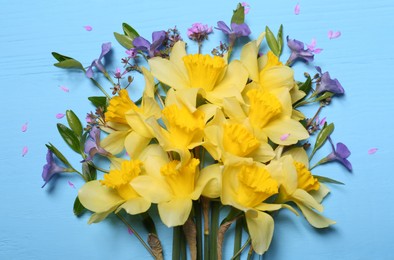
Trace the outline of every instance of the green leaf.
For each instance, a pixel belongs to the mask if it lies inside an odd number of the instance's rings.
[[[88,99],[92,102],[95,107],[101,107],[106,108],[107,106],[107,99],[106,97],[96,96],[91,96],[93,97],[88,97]]]
[[[238,4],[236,10],[233,11],[233,15],[231,19],[231,23],[242,24],[243,24],[245,19],[244,8],[241,4]]]
[[[303,91],[306,95],[308,95],[312,88],[312,80],[310,76],[308,76],[305,82],[300,86],[299,85],[299,90]]]
[[[282,52],[283,48],[283,25],[281,24],[277,34],[277,40],[279,51],[279,55],[277,56],[280,56]]]
[[[85,177],[86,180],[89,181],[96,180],[97,176],[97,172],[95,168],[92,166],[90,162],[84,162],[82,165],[82,172]]]
[[[86,209],[81,203],[78,197],[79,196],[77,196],[74,202],[73,209],[74,214],[78,217],[82,215],[86,210]]]
[[[321,148],[324,143],[326,142],[327,138],[331,135],[334,130],[334,124],[332,123],[328,125],[327,126],[327,122],[322,129],[319,133],[316,139],[314,147],[310,157],[310,161],[311,160],[316,151]]]
[[[279,57],[280,53],[279,45],[274,35],[270,29],[266,25],[266,37],[268,45],[273,53],[277,56]]]
[[[132,43],[133,39],[126,35],[124,35],[114,32],[114,35],[116,39],[124,48],[129,49],[133,48],[134,47]]]
[[[80,141],[82,135],[83,129],[81,122],[74,112],[71,110],[67,110],[66,113],[67,120],[70,127],[74,132],[77,136]]]
[[[345,184],[336,180],[330,178],[317,175],[313,175],[314,177],[318,179],[319,182],[326,183],[330,183],[342,185],[346,185]]]
[[[81,63],[78,61],[70,57],[54,52],[52,52],[53,57],[59,62],[53,65],[60,68],[69,69],[71,68],[84,70],[84,69]]]
[[[66,158],[65,157],[55,146],[50,143],[45,145],[47,146],[46,147],[51,151],[52,151],[57,158],[68,167],[71,168],[73,168]]]
[[[81,149],[80,142],[77,136],[71,129],[64,125],[60,123],[58,123],[57,126],[59,132],[63,139],[69,146],[69,147],[77,153],[81,153]]]
[[[126,23],[123,23],[122,26],[124,33],[124,34],[128,36],[132,39],[133,39],[137,37],[139,37],[139,35],[137,31],[132,27]]]
[[[333,96],[334,94],[330,92],[326,92],[316,98],[314,101],[316,102],[324,100]]]

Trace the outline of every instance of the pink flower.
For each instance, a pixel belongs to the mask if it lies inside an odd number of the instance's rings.
[[[206,39],[207,39],[208,35],[209,34],[213,32],[212,27],[207,26],[209,25],[204,25],[201,23],[193,23],[191,28],[188,28],[187,30],[187,34],[190,39],[193,40],[200,42]]]

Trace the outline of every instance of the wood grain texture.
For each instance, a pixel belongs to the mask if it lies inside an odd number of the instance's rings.
[[[178,26],[186,39],[186,28],[198,21],[213,25],[219,20],[229,20],[237,1],[186,0],[109,2],[105,1],[43,1],[12,1],[0,0],[0,88],[4,110],[0,126],[1,140],[0,162],[2,183],[0,191],[2,202],[0,229],[0,259],[141,259],[150,257],[134,237],[129,235],[126,228],[112,218],[97,225],[86,225],[88,215],[78,219],[72,215],[72,204],[78,191],[67,184],[70,180],[78,189],[82,184],[75,175],[63,175],[42,190],[41,173],[46,151],[44,144],[50,141],[56,145],[76,163],[80,160],[62,142],[56,131],[56,123],[66,121],[56,119],[55,114],[72,108],[82,119],[92,108],[85,97],[99,93],[79,72],[69,72],[53,67],[54,60],[50,53],[54,51],[77,58],[86,65],[99,55],[101,43],[112,41],[115,49],[110,64],[114,71],[124,53],[113,37],[113,31],[121,32],[121,22],[127,22],[148,38],[152,31]],[[301,13],[297,16],[292,12],[297,1],[251,1],[251,10],[247,18],[255,38],[267,25],[276,30],[282,22],[285,29],[284,34],[306,42],[316,37],[318,47],[325,49],[316,57],[314,65],[319,65],[341,81],[347,95],[336,100],[324,113],[328,120],[337,123],[333,139],[347,144],[352,152],[353,173],[349,174],[340,165],[332,164],[319,168],[317,174],[330,176],[346,183],[346,186],[331,186],[332,193],[325,202],[325,215],[337,221],[337,225],[326,231],[315,231],[304,219],[283,211],[278,215],[271,249],[263,259],[390,259],[394,236],[394,211],[392,206],[394,175],[392,116],[394,112],[393,53],[394,4],[393,0],[361,1],[357,0],[300,1]],[[165,248],[165,257],[170,259],[171,230],[159,224],[159,233]],[[202,51],[209,53],[223,37],[216,31]],[[328,40],[327,30],[341,30],[341,38]],[[312,69],[312,65],[296,64],[295,69],[299,78],[305,69]],[[228,249],[223,258],[229,259],[232,242],[228,237],[225,242]],[[366,152],[374,146],[380,150],[371,156]],[[20,155],[25,145],[30,148],[25,158]],[[59,90],[62,84],[70,89],[69,94]],[[20,130],[25,121],[29,123],[25,134]],[[85,24],[94,27],[90,33],[83,29]],[[189,51],[196,51],[197,46],[190,42]],[[132,93],[136,97],[141,89],[136,88]],[[316,155],[323,156],[327,149]]]

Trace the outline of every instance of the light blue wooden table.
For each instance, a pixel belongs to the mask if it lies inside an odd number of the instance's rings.
[[[64,71],[54,67],[51,52],[55,51],[77,58],[87,65],[99,54],[101,43],[111,41],[114,47],[111,64],[115,68],[124,51],[115,40],[112,33],[121,30],[121,23],[126,22],[135,27],[140,34],[149,37],[151,31],[165,29],[177,25],[185,39],[187,26],[199,21],[213,25],[219,20],[229,20],[237,1],[116,1],[2,1],[0,11],[0,80],[2,101],[0,166],[1,172],[0,259],[142,259],[150,257],[134,237],[130,236],[122,224],[111,218],[97,225],[86,225],[88,215],[78,219],[72,215],[72,204],[78,190],[67,185],[70,180],[78,189],[83,183],[75,176],[63,176],[55,180],[54,184],[41,189],[41,173],[46,151],[44,144],[50,141],[64,151],[68,151],[57,133],[56,122],[66,122],[55,118],[55,114],[72,108],[82,119],[92,108],[85,97],[99,93],[81,73]],[[324,110],[324,116],[337,124],[333,139],[346,143],[352,152],[350,159],[355,170],[350,174],[338,163],[318,168],[316,174],[329,176],[346,183],[346,186],[331,186],[332,194],[325,200],[325,215],[338,222],[330,230],[316,231],[304,220],[283,211],[278,215],[271,249],[263,259],[392,259],[392,247],[394,243],[394,216],[393,201],[394,193],[393,116],[394,112],[393,53],[394,2],[390,0],[364,1],[349,0],[313,1],[299,1],[301,12],[296,16],[293,11],[297,1],[249,1],[251,9],[247,19],[255,38],[267,25],[276,30],[282,22],[285,34],[308,43],[313,37],[324,51],[315,57],[315,63],[330,71],[332,76],[339,79],[346,91],[346,95],[334,101],[330,107]],[[166,249],[165,256],[170,259],[171,231],[160,225],[159,231]],[[203,51],[208,54],[222,36],[216,31]],[[340,38],[329,40],[326,33],[330,30],[343,32]],[[301,77],[303,70],[311,68],[299,63],[295,68]],[[379,149],[374,155],[368,154],[368,150],[375,147]],[[28,121],[28,130],[22,133],[21,126]],[[28,147],[28,153],[22,158],[21,153],[24,146]],[[89,32],[84,29],[84,25],[91,25],[94,29]],[[59,89],[66,85],[70,90],[67,94]],[[66,152],[73,161],[80,160],[71,153]],[[196,51],[196,45],[191,43],[188,50]],[[141,92],[137,89],[131,92],[136,96]],[[226,252],[225,258],[230,258],[230,252]],[[324,156],[328,149],[319,155]]]

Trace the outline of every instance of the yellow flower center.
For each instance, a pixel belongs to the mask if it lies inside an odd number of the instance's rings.
[[[188,72],[191,88],[202,88],[207,91],[211,91],[213,89],[217,82],[223,74],[226,64],[223,58],[216,56],[212,57],[208,55],[196,54],[191,54],[183,57],[183,60]]]
[[[196,171],[199,164],[199,160],[194,158],[186,164],[180,167],[178,166],[180,162],[176,160],[172,161],[165,165],[161,168],[161,172],[162,176],[164,176],[167,183],[170,187],[174,196],[178,198],[183,198],[187,197],[194,191],[197,172]]]
[[[304,190],[308,192],[313,190],[317,190],[320,188],[320,184],[317,179],[313,177],[311,173],[303,163],[294,161],[294,164],[296,168],[298,179],[298,188]]]
[[[111,99],[108,107],[107,108],[107,112],[105,113],[105,117],[106,121],[119,123],[123,124],[127,124],[127,119],[126,121],[125,113],[129,111],[130,110],[140,111],[140,108],[136,106],[130,98],[126,89],[123,89],[119,91],[119,95],[112,98]]]
[[[251,89],[247,94],[249,98],[250,102],[249,118],[252,125],[257,128],[260,129],[267,125],[268,122],[273,119],[277,116],[282,112],[282,107],[280,101],[272,94],[267,91],[260,91],[255,89]]]
[[[278,185],[277,181],[272,178],[270,174],[265,168],[254,165],[243,165],[240,170],[238,174],[239,185],[238,192],[238,202],[245,207],[252,208],[257,206],[271,196],[278,193]]]
[[[140,175],[141,171],[142,162],[138,160],[132,160],[128,161],[123,161],[121,165],[121,170],[112,170],[107,174],[104,175],[104,180],[100,180],[101,184],[116,190],[121,197],[126,200],[133,198],[139,197],[138,193],[133,189],[130,183],[133,179]]]
[[[188,146],[195,136],[200,134],[202,137],[202,133],[205,124],[204,120],[205,114],[198,110],[192,113],[186,108],[179,109],[176,104],[166,107],[162,110],[163,120],[166,126],[173,144],[175,144],[179,147],[184,148]]]
[[[259,147],[260,143],[248,130],[243,124],[237,124],[224,124],[223,145],[225,150],[233,154],[238,156],[243,157],[249,154]]]

